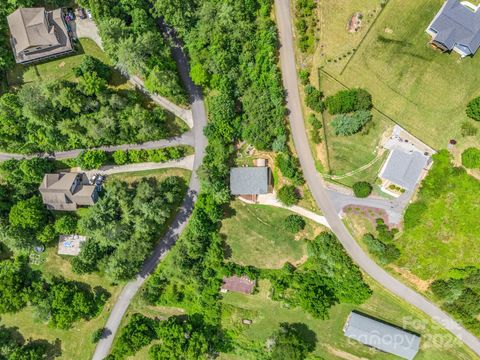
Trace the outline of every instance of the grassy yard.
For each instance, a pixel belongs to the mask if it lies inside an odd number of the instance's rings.
[[[468,120],[465,114],[466,103],[472,98],[480,94],[478,86],[480,74],[477,70],[480,64],[479,54],[470,58],[460,59],[457,54],[443,54],[431,48],[428,43],[430,37],[424,32],[427,26],[442,4],[444,0],[424,0],[414,1],[390,0],[364,39],[343,73],[335,63],[323,63],[324,69],[349,87],[363,87],[372,93],[375,106],[425,142],[438,149],[446,146],[449,139],[456,139],[463,148],[466,142],[472,142],[469,138],[463,139],[460,134],[461,123]],[[345,32],[345,24],[332,22],[329,34],[343,34],[331,38],[331,41],[340,42]],[[340,10],[346,18],[351,10]],[[326,18],[325,22],[330,23],[330,18]],[[479,141],[478,134],[475,143]]]
[[[129,183],[133,183],[143,177],[155,177],[158,181],[162,181],[166,178],[172,176],[176,176],[180,177],[185,180],[185,183],[188,184],[191,175],[191,171],[184,169],[171,168],[173,169],[161,169],[141,171],[125,173],[114,174],[109,176],[108,179],[116,178]]]
[[[285,218],[293,212],[287,210],[263,205],[251,205],[238,201],[234,201],[231,206],[232,210],[228,217],[222,222],[221,234],[225,237],[228,248],[227,253],[232,253],[228,260],[244,265],[251,265],[262,268],[279,268],[287,261],[294,263],[305,261],[306,249],[306,242],[302,239],[311,239],[325,228],[307,219],[306,229],[296,235],[284,230],[283,225]]]
[[[422,335],[421,350],[416,359],[471,359],[475,356],[450,334],[440,328],[425,316],[392,295],[384,291],[370,280],[370,285],[374,290],[372,297],[364,304],[358,307],[345,304],[335,306],[330,312],[330,318],[326,320],[318,320],[313,318],[300,309],[289,309],[269,299],[269,282],[261,281],[259,285],[259,292],[253,295],[247,295],[232,293],[225,293],[223,300],[224,309],[222,318],[223,326],[237,335],[238,341],[242,346],[242,350],[238,350],[236,356],[228,354],[222,354],[220,359],[256,359],[256,354],[251,350],[257,348],[263,348],[267,338],[276,330],[281,322],[304,324],[303,328],[305,336],[310,339],[316,339],[316,347],[315,354],[325,359],[397,359],[396,357],[377,351],[345,338],[342,330],[349,313],[355,309],[396,325],[403,326]],[[242,319],[249,319],[253,321],[251,326],[242,325]]]
[[[72,70],[81,63],[82,59],[87,55],[95,57],[107,64],[111,65],[111,62],[107,55],[99,48],[93,40],[82,38],[77,44],[77,50],[74,54],[56,59],[36,64],[26,66],[17,64],[7,73],[7,79],[9,86],[17,86],[26,83],[44,80],[63,80],[74,81],[75,77]],[[113,71],[112,82],[115,86],[127,85],[126,79],[117,71]]]
[[[464,173],[452,173],[435,170],[439,163],[434,163],[433,167],[425,181],[433,185],[438,190],[433,193],[420,190],[419,199],[426,204],[426,209],[417,216],[419,220],[415,226],[406,229],[397,242],[402,254],[398,264],[408,269],[423,279],[440,278],[445,278],[451,268],[462,267],[470,265],[479,266],[478,254],[480,250],[480,224],[479,220],[480,206],[480,181]]]
[[[328,64],[330,68],[339,73],[345,66],[353,53],[367,33],[382,9],[381,5],[381,0],[324,0],[318,3],[318,11],[320,22],[320,32],[319,30],[320,44],[316,50],[313,62],[315,68],[321,65]],[[356,32],[351,33],[347,31],[347,25],[351,17],[359,11],[363,16],[360,29]]]

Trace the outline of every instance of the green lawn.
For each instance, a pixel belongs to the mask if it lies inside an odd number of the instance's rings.
[[[407,329],[422,334],[421,350],[415,359],[443,359],[471,359],[476,357],[460,343],[451,334],[440,328],[424,315],[385,291],[369,280],[370,285],[374,290],[372,297],[364,304],[358,307],[345,304],[332,307],[329,320],[318,320],[313,318],[300,309],[289,309],[269,299],[269,282],[261,281],[259,285],[259,292],[253,295],[246,295],[228,292],[223,297],[223,307],[222,322],[224,327],[232,332],[237,336],[239,347],[236,351],[236,357],[229,354],[222,354],[221,359],[257,359],[254,349],[262,349],[268,337],[276,330],[281,322],[297,323],[306,325],[304,333],[308,339],[317,338],[315,354],[325,359],[398,359],[395,357],[372,349],[353,341],[348,341],[343,334],[343,327],[350,311],[355,309],[399,326],[405,325]],[[248,327],[240,322],[244,319],[249,319],[254,322]]]
[[[306,244],[304,239],[311,239],[325,228],[307,219],[306,229],[296,235],[284,230],[283,225],[285,218],[293,213],[287,210],[263,205],[249,205],[237,200],[231,203],[231,212],[222,223],[221,233],[224,237],[228,246],[227,253],[231,253],[230,261],[245,265],[251,265],[261,268],[279,268],[287,261],[294,263],[302,262],[306,253]]]
[[[80,64],[82,60],[86,55],[90,55],[99,59],[105,63],[111,65],[111,62],[106,54],[97,46],[95,42],[89,39],[81,38],[77,46],[77,50],[74,54],[56,59],[36,64],[26,66],[16,64],[7,74],[7,79],[9,86],[17,86],[26,83],[42,80],[64,80],[73,81],[75,78],[72,69]],[[126,79],[122,77],[118,71],[114,71],[112,78],[112,84],[119,86],[126,83]]]
[[[186,184],[188,184],[191,176],[191,171],[184,169],[172,168],[170,169],[161,169],[141,171],[132,172],[115,174],[108,176],[108,179],[116,178],[129,183],[133,183],[143,177],[155,177],[158,181],[162,181],[166,178],[172,176],[176,176],[180,177],[184,179]]]
[[[434,162],[433,167],[425,181],[433,185],[436,192],[420,190],[419,199],[426,203],[426,210],[420,214],[418,223],[412,228],[407,228],[397,242],[402,254],[398,264],[404,266],[423,279],[440,278],[447,277],[449,269],[471,265],[480,266],[478,255],[480,251],[480,223],[479,219],[480,209],[480,181],[464,173],[453,174],[445,171],[436,171],[439,164]]]
[[[462,59],[455,53],[450,54],[442,53],[431,48],[428,43],[429,37],[424,31],[442,4],[444,0],[422,0],[414,1],[390,0],[356,52],[342,75],[335,64],[323,62],[324,69],[349,87],[363,87],[372,93],[375,106],[422,140],[437,149],[446,146],[449,139],[456,139],[461,147],[465,146],[460,133],[460,126],[463,121],[468,121],[465,112],[466,103],[472,98],[480,95],[478,84],[480,80],[480,56]],[[345,32],[344,24],[338,23],[335,28],[338,33]],[[350,14],[346,11],[342,13],[346,17]]]

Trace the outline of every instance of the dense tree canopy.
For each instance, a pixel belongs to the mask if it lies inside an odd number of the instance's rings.
[[[116,180],[108,182],[105,187],[105,193],[96,204],[90,207],[87,213],[78,224],[80,232],[90,238],[82,248],[79,256],[73,259],[73,270],[79,273],[91,272],[98,268],[100,260],[104,259],[101,263],[102,269],[113,280],[128,280],[134,276],[150,251],[157,238],[157,232],[165,223],[170,216],[171,208],[178,203],[182,196],[185,185],[180,178],[170,177],[159,183],[153,178],[144,178],[139,182],[132,185]]]
[[[308,354],[314,350],[314,345],[306,341],[304,337],[295,326],[296,324],[280,323],[280,329],[273,335],[272,340],[273,344],[271,348],[271,360],[281,360],[285,359],[294,360],[302,360],[306,358]]]
[[[162,109],[155,107],[152,112],[139,105],[139,95],[133,91],[116,92],[106,87],[105,81],[94,72],[84,72],[77,83],[62,81],[51,81],[30,83],[22,86],[16,94],[7,93],[0,98],[0,136],[0,147],[8,151],[25,153],[39,151],[54,151],[78,148],[88,148],[96,146],[143,142],[162,138],[170,135],[165,125],[166,115]]]

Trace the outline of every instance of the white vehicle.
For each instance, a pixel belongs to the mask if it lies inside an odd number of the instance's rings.
[[[86,12],[85,10],[88,19],[92,20],[93,18],[90,10],[86,9]]]

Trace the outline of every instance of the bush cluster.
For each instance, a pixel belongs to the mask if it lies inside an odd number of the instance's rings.
[[[354,88],[356,89],[342,90],[334,95],[327,97],[325,101],[326,106],[330,114],[334,115],[337,114],[344,114],[356,111],[363,110],[369,110],[373,107],[371,95],[365,90],[360,88]]]
[[[280,170],[283,176],[291,180],[294,185],[302,185],[304,182],[303,176],[300,167],[299,159],[288,153],[279,153],[275,159],[275,164]]]
[[[462,164],[463,166],[469,169],[476,169],[480,168],[480,149],[478,148],[470,147],[463,151],[462,156],[461,154]]]
[[[359,182],[354,183],[353,188],[354,193],[356,197],[360,198],[364,198],[369,196],[372,191],[372,186],[369,182],[361,181]]]
[[[391,230],[387,226],[382,219],[377,219],[377,225],[376,229],[378,234],[376,238],[373,234],[368,233],[363,236],[363,242],[367,245],[368,251],[378,259],[381,264],[386,264],[390,263],[396,260],[400,257],[400,252],[393,242],[395,234],[399,231],[395,228]]]
[[[354,112],[350,114],[342,114],[338,115],[332,120],[331,124],[334,129],[336,135],[347,136],[357,133],[371,120],[372,116],[370,112],[365,110],[360,110]]]
[[[324,108],[323,96],[322,92],[315,87],[311,85],[307,85],[306,87],[305,85],[305,102],[308,107],[314,111],[319,113],[323,112]]]
[[[477,121],[480,121],[480,97],[477,97],[469,102],[467,105],[466,112],[467,116]]]
[[[281,187],[278,192],[277,194],[278,198],[283,204],[287,206],[291,206],[296,204],[298,203],[300,199],[300,195],[299,195],[295,186],[291,185],[286,185],[282,187]]]
[[[304,229],[306,224],[306,223],[303,217],[299,215],[292,214],[292,215],[287,216],[284,223],[284,226],[286,230],[292,233],[296,233]]]

